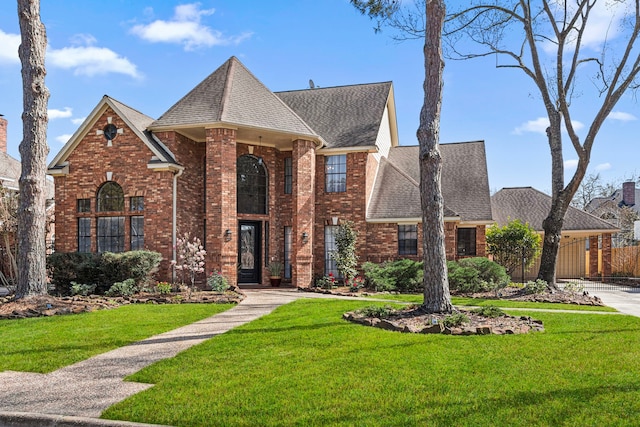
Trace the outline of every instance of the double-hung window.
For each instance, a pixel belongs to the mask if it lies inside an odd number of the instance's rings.
[[[341,155],[326,156],[325,161],[325,192],[346,192],[347,172],[346,154]]]

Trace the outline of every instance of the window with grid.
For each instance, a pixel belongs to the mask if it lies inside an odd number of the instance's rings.
[[[476,228],[458,228],[457,233],[457,256],[476,256]]]
[[[132,216],[130,226],[130,250],[140,250],[144,249],[144,216]]]
[[[144,209],[144,197],[142,196],[132,196],[134,197],[130,197],[130,211],[134,211],[136,212],[143,211]]]
[[[124,252],[125,232],[124,228],[125,222],[125,216],[116,216],[112,217],[97,217],[97,248],[98,252]]]
[[[249,214],[267,214],[267,174],[262,159],[251,155],[243,155],[237,159],[237,212]]]
[[[99,188],[97,195],[97,206],[96,210],[99,212],[105,212],[124,211],[124,193],[121,186],[115,182],[111,181],[108,181]]]
[[[398,255],[417,255],[417,225],[398,225]]]
[[[77,199],[77,212],[82,213],[91,212],[91,199],[85,198],[83,199]]]
[[[336,240],[336,236],[339,230],[339,226],[325,226],[325,237],[324,241],[325,245],[325,275],[332,273],[334,277],[339,278],[339,273],[337,268],[337,264],[332,255],[337,249]]]
[[[292,278],[292,227],[286,226],[284,229],[284,277],[288,279]]]
[[[284,194],[292,194],[292,178],[293,174],[292,167],[292,157],[288,157],[284,159]]]
[[[341,155],[325,156],[325,192],[346,192],[347,167],[346,160],[346,154]]]
[[[91,252],[91,218],[78,218],[78,252],[85,253]]]

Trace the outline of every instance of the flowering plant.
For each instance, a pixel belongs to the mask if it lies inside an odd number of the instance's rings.
[[[335,277],[331,271],[329,274],[321,277],[316,281],[316,287],[322,288],[325,289],[331,289],[337,286],[337,281]]]
[[[195,279],[197,274],[204,272],[204,270],[206,251],[203,247],[200,240],[195,236],[192,240],[187,232],[183,237],[178,237],[176,245],[177,255],[177,260],[172,260],[171,263],[177,271],[181,271],[183,284],[184,283],[185,275],[188,275],[191,288],[195,287]]]
[[[356,292],[364,287],[365,282],[363,278],[359,276],[354,277],[354,278],[345,280],[346,284],[348,287],[350,292]]]

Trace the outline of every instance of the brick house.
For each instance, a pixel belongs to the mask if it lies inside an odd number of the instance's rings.
[[[272,93],[233,56],[156,120],[105,95],[49,166],[48,173],[54,177],[56,189],[57,252],[123,251],[144,248],[162,253],[161,276],[170,279],[175,239],[187,232],[201,239],[207,251],[207,272],[219,270],[234,283],[268,283],[267,265],[275,260],[284,262],[286,279],[299,286],[310,286],[314,277],[336,270],[330,255],[338,225],[345,220],[353,221],[358,234],[357,251],[361,262],[421,256],[418,147],[399,146],[392,83],[388,82]],[[442,145],[447,255],[449,259],[485,254],[484,230],[492,219],[484,145],[483,141]]]

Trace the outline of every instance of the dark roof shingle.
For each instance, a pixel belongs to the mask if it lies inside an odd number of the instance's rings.
[[[484,141],[461,143],[441,144],[440,149],[443,162],[441,182],[445,209],[444,215],[448,217],[458,216],[463,221],[492,222],[492,215]],[[369,219],[400,218],[421,218],[419,182],[419,146],[397,146],[390,149],[388,159],[382,159],[368,212]]]
[[[510,220],[518,219],[528,224],[537,231],[543,231],[542,223],[548,215],[551,207],[551,197],[531,187],[516,187],[514,188],[503,188],[491,197],[491,201],[493,208],[494,218],[499,226],[505,226]],[[597,230],[604,230],[617,231],[616,227],[608,222],[586,212],[570,206],[566,213],[562,229],[566,231]]]

